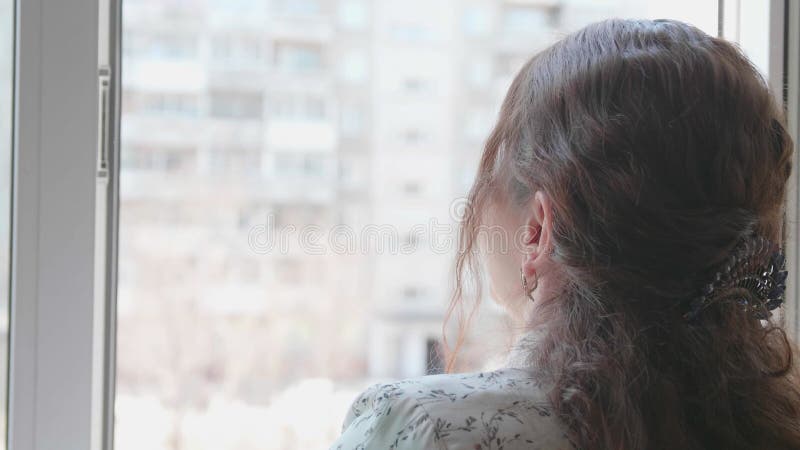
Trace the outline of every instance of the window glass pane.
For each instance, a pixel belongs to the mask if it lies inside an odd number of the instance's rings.
[[[14,0],[0,0],[0,449],[6,449],[7,403],[7,379],[9,315],[8,303],[9,295],[10,248],[11,172],[14,80]]]
[[[123,2],[123,94],[117,387],[115,449],[323,449],[337,437],[346,410],[356,393],[377,380],[437,373],[444,369],[441,325],[449,294],[452,249],[433,238],[454,239],[452,211],[471,183],[481,149],[511,78],[527,58],[567,32],[604,17],[674,17],[693,22],[712,35],[717,33],[717,0],[536,0],[397,1],[393,0],[288,1],[127,0]],[[500,313],[487,300],[473,327],[482,338],[467,341],[461,370],[480,369],[507,343],[508,331]]]

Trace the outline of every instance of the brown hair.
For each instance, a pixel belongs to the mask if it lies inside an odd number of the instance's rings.
[[[448,318],[469,291],[481,292],[475,239],[485,208],[501,195],[520,207],[538,189],[549,195],[553,209],[553,259],[563,269],[565,285],[558,297],[547,303],[546,337],[532,354],[538,366],[547,368],[553,406],[568,427],[571,440],[579,449],[795,449],[800,448],[800,394],[792,358],[793,348],[780,323],[759,321],[731,302],[718,301],[702,313],[699,326],[682,321],[683,307],[744,237],[758,235],[783,243],[785,186],[791,171],[792,141],[786,130],[784,114],[773,99],[763,77],[736,46],[676,20],[613,20],[592,24],[568,36],[532,58],[514,78],[501,109],[499,120],[487,141],[463,221],[454,298]],[[753,295],[745,292],[721,292],[717,296]],[[479,286],[465,287],[473,279]]]

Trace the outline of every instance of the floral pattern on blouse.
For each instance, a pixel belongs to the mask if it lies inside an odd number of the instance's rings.
[[[414,449],[454,450],[458,449],[481,450],[515,450],[519,449],[542,450],[573,450],[560,421],[553,415],[544,390],[531,371],[524,368],[507,367],[499,370],[464,374],[450,374],[432,375],[373,385],[360,394],[353,402],[347,415],[340,438],[331,446],[331,450]]]

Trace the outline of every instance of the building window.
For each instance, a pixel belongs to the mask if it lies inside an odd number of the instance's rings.
[[[397,23],[390,26],[390,36],[398,42],[413,43],[421,43],[430,41],[434,39],[434,30],[427,26],[419,23]]]
[[[127,112],[138,113],[148,115],[166,115],[195,117],[199,112],[199,97],[193,94],[175,93],[154,93],[146,92],[135,96],[130,96],[124,104]]]
[[[362,83],[368,80],[368,76],[369,62],[366,54],[364,51],[354,50],[350,50],[345,52],[341,60],[340,72],[342,80],[351,83]]]
[[[140,171],[145,171],[174,173],[188,173],[195,172],[197,167],[197,156],[196,149],[192,148],[176,147],[159,147],[139,145],[124,155],[122,161],[123,168]]]
[[[275,65],[281,70],[292,73],[304,73],[316,71],[322,69],[322,52],[320,47],[308,44],[290,43],[276,43],[275,52]]]
[[[233,147],[216,147],[209,150],[208,170],[212,173],[221,174],[249,174],[253,175],[258,173],[260,165],[260,151],[257,149],[249,149]]]
[[[319,0],[272,0],[272,7],[274,12],[289,16],[312,16],[320,14],[321,10]]]
[[[403,82],[403,89],[409,93],[417,94],[425,92],[428,88],[429,84],[424,80],[420,78],[408,77]]]
[[[507,5],[503,12],[503,24],[502,28],[505,33],[514,34],[534,34],[541,33],[552,27],[557,9],[532,5]]]
[[[364,1],[360,0],[347,0],[339,3],[339,22],[343,28],[354,30],[361,30],[365,29],[368,23],[368,14],[367,7]]]
[[[350,103],[346,103],[341,107],[340,118],[340,129],[343,135],[352,137],[361,134],[364,130],[364,116],[363,109],[357,105]]]
[[[491,28],[490,19],[491,17],[485,7],[470,6],[472,7],[466,7],[462,15],[462,28],[467,35],[476,36],[482,36],[488,34]]]
[[[326,110],[327,108],[325,99],[321,97],[313,95],[280,95],[271,98],[270,103],[271,116],[275,118],[297,120],[319,121],[326,118],[327,114]]]
[[[213,60],[220,62],[239,62],[251,64],[256,64],[261,61],[263,54],[263,49],[261,44],[258,39],[247,37],[219,36],[214,38],[211,44],[211,55]]]
[[[470,85],[474,87],[484,88],[490,85],[492,78],[492,67],[490,58],[480,57],[475,57],[473,58],[469,58],[469,62],[467,64],[466,77]]]
[[[210,96],[210,112],[212,116],[223,118],[246,119],[260,119],[263,112],[263,99],[262,94],[253,92],[249,93],[241,92],[213,92]]]
[[[152,33],[143,33],[139,34],[134,34],[129,37],[130,41],[125,43],[124,51],[131,56],[135,56],[139,58],[171,60],[187,60],[198,56],[198,42],[197,38],[189,35],[183,35],[169,34],[156,32]]]

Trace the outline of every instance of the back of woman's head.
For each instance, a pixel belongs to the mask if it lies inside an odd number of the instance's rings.
[[[693,323],[685,320],[686,305],[743,240],[759,235],[778,243],[783,241],[785,186],[791,170],[792,141],[785,129],[784,119],[763,78],[737,47],[681,22],[666,20],[610,20],[589,25],[533,57],[514,79],[485,150],[462,233],[467,248],[458,269],[467,270],[484,208],[500,195],[521,206],[538,190],[548,194],[553,208],[553,260],[562,268],[565,282],[559,297],[550,303],[549,332],[536,357],[550,372],[554,388],[550,397],[579,449],[719,448],[731,449],[800,448],[800,392],[793,377],[792,348],[780,325],[760,320],[729,298],[746,298],[754,294],[740,290],[714,293],[718,298]]]

